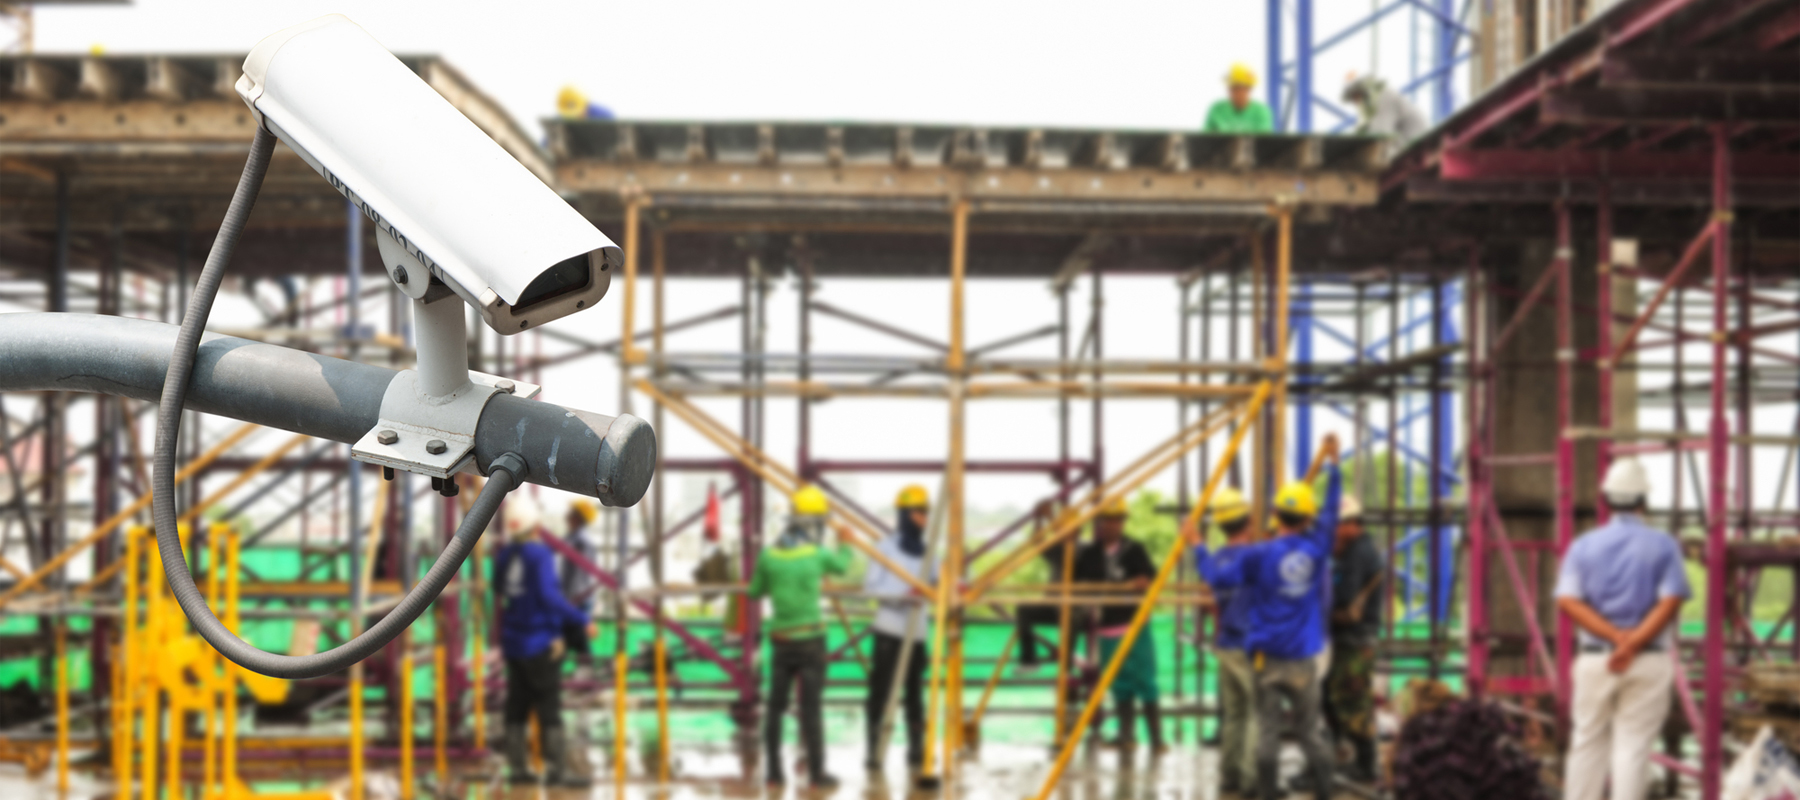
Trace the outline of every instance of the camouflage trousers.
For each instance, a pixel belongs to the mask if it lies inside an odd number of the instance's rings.
[[[1325,684],[1326,718],[1335,736],[1371,740],[1375,737],[1374,714],[1375,701],[1372,682],[1375,653],[1373,643],[1357,643],[1334,640],[1332,644],[1332,660]]]

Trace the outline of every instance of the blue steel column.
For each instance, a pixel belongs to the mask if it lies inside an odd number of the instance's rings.
[[[1312,133],[1312,111],[1314,93],[1312,87],[1313,51],[1312,22],[1312,0],[1296,0],[1296,51],[1294,97],[1295,107],[1295,132]],[[1439,0],[1446,3],[1450,0]]]
[[[1435,464],[1431,478],[1437,487],[1435,495],[1440,500],[1451,496],[1455,489],[1454,471],[1448,466],[1454,463],[1456,448],[1456,432],[1455,393],[1446,388],[1444,376],[1452,370],[1451,357],[1447,355],[1437,361],[1434,378],[1438,411],[1433,446],[1432,460]],[[1438,332],[1434,344],[1438,346],[1459,344],[1454,318],[1466,294],[1449,295],[1455,286],[1440,280],[1434,284],[1436,318],[1433,323]],[[1455,591],[1455,549],[1456,527],[1440,521],[1438,535],[1445,538],[1437,569],[1447,578],[1440,585],[1437,601],[1439,615],[1448,614]]]
[[[1267,102],[1277,130],[1283,130],[1282,89],[1283,76],[1282,65],[1282,25],[1281,0],[1267,0],[1267,44],[1265,80],[1267,89]]]
[[[1436,0],[1437,13],[1434,26],[1437,33],[1432,67],[1436,75],[1434,97],[1434,122],[1447,118],[1454,110],[1453,84],[1455,51],[1457,40],[1457,33],[1453,0]]]
[[[1295,287],[1295,297],[1293,318],[1296,353],[1294,362],[1306,373],[1313,362],[1314,303],[1310,283],[1298,283]],[[1294,416],[1294,476],[1305,476],[1311,464],[1313,434],[1312,397],[1309,393],[1293,397],[1292,407]],[[1315,383],[1309,373],[1301,382],[1309,387]],[[1302,94],[1298,100],[1301,109],[1307,105]]]

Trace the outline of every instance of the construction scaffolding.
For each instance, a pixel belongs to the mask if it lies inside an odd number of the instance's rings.
[[[667,547],[706,517],[671,506],[669,481],[684,473],[720,475],[737,512],[737,574],[749,576],[775,514],[767,498],[809,482],[829,493],[844,539],[873,562],[890,522],[844,484],[857,473],[941,474],[943,581],[914,586],[931,599],[932,773],[952,780],[986,716],[1048,714],[1060,749],[1038,792],[1046,797],[1091,728],[1123,655],[1157,612],[1172,615],[1175,717],[1209,716],[1210,601],[1178,543],[1169,547],[1116,660],[1086,678],[1061,665],[1054,680],[1004,674],[1020,634],[994,658],[965,651],[969,631],[1008,622],[1015,605],[1058,606],[1065,643],[1077,609],[1121,601],[1069,577],[1021,578],[1042,552],[1071,547],[1100,507],[1174,473],[1175,497],[1157,511],[1190,523],[1222,484],[1243,488],[1261,521],[1274,487],[1318,468],[1318,430],[1349,426],[1342,458],[1389,560],[1381,672],[1449,680],[1535,719],[1566,720],[1573,631],[1547,598],[1559,556],[1588,522],[1605,518],[1592,487],[1611,458],[1665,458],[1673,502],[1656,513],[1709,575],[1704,619],[1683,632],[1681,698],[1694,746],[1675,740],[1657,762],[1715,797],[1744,668],[1760,661],[1800,661],[1796,597],[1771,621],[1753,611],[1763,571],[1800,566],[1790,502],[1800,437],[1756,425],[1800,398],[1800,245],[1795,2],[1624,0],[1560,40],[1387,163],[1388,142],[1360,137],[888,125],[549,120],[543,149],[475,87],[435,57],[401,59],[625,248],[618,338],[567,325],[469,341],[475,368],[532,380],[563,364],[618,370],[622,412],[646,405],[653,428],[693,431],[717,453],[664,452],[647,503],[609,513],[609,540],[593,560],[546,536],[567,562],[597,579],[612,611],[610,658],[570,688],[610,698],[613,781],[672,779],[670,709],[723,709],[742,732],[756,731],[764,684],[756,603],[726,623],[673,615],[677,599],[745,590],[671,580]],[[453,762],[487,753],[486,719],[503,689],[481,546],[423,627],[345,675],[262,688],[200,647],[158,591],[140,425],[148,402],[47,392],[10,395],[1,409],[0,652],[58,706],[5,725],[0,757],[67,771],[73,749],[101,753],[118,787],[199,784],[228,796],[294,767],[349,774],[353,793],[379,765],[451,786]],[[0,302],[10,307],[178,320],[194,263],[237,178],[252,123],[231,87],[241,57],[6,57],[0,62]],[[338,446],[210,420],[185,425],[183,521],[199,532],[189,551],[223,617],[280,650],[339,640],[391,607],[420,573],[419,528],[447,538],[474,494],[373,480]],[[231,273],[264,324],[232,335],[399,367],[411,362],[410,322],[381,269],[362,217],[290,152],[280,149]],[[943,458],[891,458],[817,435],[816,405],[891,398],[944,402]],[[904,276],[943,289],[948,328],[928,331],[818,296],[827,281]],[[1005,280],[1053,291],[1056,316],[989,342],[970,342],[971,283]],[[993,401],[1053,407],[1041,458],[971,452],[969,407]],[[1036,476],[1057,514],[1026,513],[982,539],[968,529],[968,482],[977,474]],[[1108,453],[1104,410],[1118,401],[1170,411],[1171,434],[1142,453]],[[1109,357],[1105,329],[1171,311],[1179,324],[1173,359]],[[676,320],[665,312],[681,280],[733,279],[737,302]],[[814,325],[827,317],[918,351],[879,355],[818,347]],[[1109,276],[1166,279],[1173,309],[1109,308]],[[832,661],[861,662],[860,592],[827,591],[843,640]],[[791,350],[769,341],[770,297],[779,278],[795,281],[799,331]],[[658,747],[641,771],[630,770],[627,716],[654,708]],[[735,350],[680,351],[670,336],[737,323]],[[794,402],[792,457],[772,451],[773,398]],[[1041,708],[992,707],[999,686],[1043,688]],[[1464,53],[1451,46],[1421,83],[1445,94]],[[263,557],[279,541],[298,556],[297,574],[274,574]],[[1422,4],[1451,43],[1469,38],[1437,2]],[[144,662],[149,648],[187,653],[187,672]],[[432,685],[430,723],[413,719],[418,674]],[[1782,453],[1778,480],[1759,480],[1757,449]],[[1668,430],[1639,429],[1640,410],[1668,408]],[[1051,340],[1055,357],[1019,357],[1012,348]],[[685,679],[675,665],[716,666],[718,679]],[[636,563],[649,564],[651,585],[630,584]],[[384,689],[379,714],[363,708],[373,686]],[[628,634],[653,629],[647,654]]]

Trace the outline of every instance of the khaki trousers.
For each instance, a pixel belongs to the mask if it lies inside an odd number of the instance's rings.
[[[1219,689],[1221,713],[1220,728],[1220,773],[1225,785],[1238,787],[1240,792],[1249,792],[1256,782],[1254,742],[1256,738],[1255,703],[1255,675],[1247,654],[1241,650],[1220,649],[1215,651],[1219,665]]]
[[[1566,764],[1564,800],[1601,800],[1610,772],[1613,800],[1642,800],[1646,792],[1651,754],[1669,711],[1674,672],[1673,660],[1668,652],[1638,654],[1625,674],[1613,674],[1608,668],[1609,653],[1583,653],[1574,662],[1572,710],[1574,728]]]

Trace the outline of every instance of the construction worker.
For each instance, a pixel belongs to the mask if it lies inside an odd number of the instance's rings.
[[[1019,655],[1016,663],[1019,675],[1034,675],[1043,659],[1039,656],[1041,646],[1036,629],[1043,626],[1060,629],[1062,608],[1056,605],[1036,604],[1022,604],[1015,607],[1014,613]],[[1055,502],[1047,500],[1039,503],[1034,509],[1030,541],[1035,545],[1056,525],[1057,511]],[[1046,564],[1050,582],[1062,583],[1064,546],[1060,544],[1046,549],[1039,556]],[[1059,644],[1051,649],[1053,655],[1066,649]]]
[[[559,115],[565,119],[614,120],[614,113],[605,106],[591,101],[579,89],[572,85],[565,85],[558,93],[556,104]]]
[[[1263,103],[1252,98],[1252,94],[1257,82],[1256,74],[1247,65],[1240,62],[1232,65],[1225,77],[1227,98],[1216,101],[1209,109],[1202,130],[1207,133],[1250,134],[1271,133],[1275,127],[1270,109]]]
[[[1236,588],[1215,587],[1211,588],[1217,615],[1215,649],[1220,671],[1218,685],[1220,708],[1219,732],[1221,795],[1240,795],[1249,792],[1256,782],[1254,747],[1256,722],[1254,717],[1255,677],[1245,648],[1248,620],[1248,594]],[[1217,491],[1207,510],[1212,522],[1225,536],[1226,544],[1212,557],[1216,560],[1234,560],[1244,551],[1242,546],[1251,543],[1250,506],[1238,489],[1224,488]],[[1189,531],[1189,541],[1198,543],[1198,533]]]
[[[1354,754],[1349,773],[1350,779],[1369,784],[1376,780],[1376,748],[1372,678],[1375,656],[1375,642],[1381,627],[1385,560],[1363,526],[1363,507],[1353,495],[1343,497],[1331,560],[1331,662],[1325,682],[1325,716],[1330,729],[1339,741],[1348,740]]]
[[[1078,582],[1112,584],[1116,594],[1141,598],[1158,572],[1141,542],[1123,535],[1129,509],[1123,496],[1106,503],[1093,520],[1095,539],[1080,550],[1073,571]],[[1153,752],[1159,756],[1167,751],[1161,724],[1154,638],[1147,635],[1137,636],[1110,688],[1118,717],[1117,738],[1110,744],[1128,752],[1136,745],[1137,704],[1141,702]],[[1110,604],[1098,607],[1096,632],[1102,664],[1111,662],[1138,610],[1132,605]]]
[[[564,540],[574,552],[589,562],[598,564],[598,542],[591,529],[599,515],[598,506],[591,500],[580,498],[571,502],[566,516],[567,532]],[[598,583],[595,577],[569,559],[557,557],[559,582],[563,596],[580,608],[591,609]],[[574,655],[578,669],[591,668],[593,658],[591,642],[583,625],[565,626],[564,639],[568,651]]]
[[[771,599],[774,611],[764,624],[772,646],[771,682],[764,726],[765,783],[777,787],[787,782],[781,756],[783,724],[795,682],[799,682],[799,717],[810,786],[816,789],[835,787],[839,780],[825,772],[822,701],[826,672],[825,623],[818,604],[825,575],[845,575],[853,561],[850,549],[840,542],[834,549],[825,547],[829,501],[819,489],[807,484],[791,495],[791,513],[786,526],[774,545],[763,550],[757,560],[747,594],[752,600]]]
[[[1358,78],[1354,72],[1347,77],[1341,100],[1354,106],[1359,112],[1361,119],[1357,133],[1394,139],[1395,146],[1402,147],[1427,131],[1428,124],[1423,114],[1406,96],[1390,88],[1378,78],[1371,76]]]
[[[1315,796],[1323,800],[1332,796],[1333,760],[1323,741],[1316,657],[1324,650],[1324,607],[1319,576],[1331,551],[1337,526],[1342,486],[1335,435],[1325,437],[1327,488],[1322,505],[1309,484],[1297,481],[1282,486],[1273,501],[1279,529],[1274,539],[1240,546],[1236,558],[1220,557],[1198,544],[1196,556],[1201,576],[1215,589],[1234,589],[1247,595],[1248,625],[1244,644],[1256,676],[1257,796],[1263,800],[1281,797],[1277,781],[1282,731],[1291,712],[1294,730],[1305,755]]]
[[[923,684],[928,658],[925,646],[927,620],[918,601],[924,596],[910,583],[878,562],[871,561],[864,575],[864,593],[880,598],[872,624],[873,654],[865,706],[867,745],[865,765],[871,772],[881,769],[882,754],[879,750],[881,720],[888,705],[907,640],[911,638],[902,685],[907,741],[906,757],[908,766],[915,769],[922,764],[925,708]],[[902,489],[896,499],[897,516],[895,534],[879,542],[878,551],[896,565],[927,584],[936,583],[936,566],[926,560],[925,530],[928,520],[928,492],[923,486],[910,485]]]
[[[1613,462],[1600,489],[1612,516],[1607,524],[1578,537],[1564,555],[1555,591],[1559,609],[1580,629],[1579,654],[1573,667],[1572,732],[1567,760],[1563,796],[1568,800],[1600,800],[1610,775],[1612,799],[1639,800],[1644,797],[1652,747],[1667,716],[1675,673],[1671,624],[1691,594],[1678,541],[1665,532],[1651,527],[1645,521],[1649,483],[1643,465],[1633,457]]]
[[[587,614],[569,602],[559,590],[552,550],[541,541],[541,511],[533,499],[515,496],[504,504],[506,542],[494,560],[493,572],[506,677],[506,695],[504,707],[504,752],[511,783],[536,783],[538,776],[531,771],[528,761],[527,723],[534,712],[539,722],[547,783],[552,786],[586,787],[590,779],[570,771],[567,740],[561,714],[562,658],[565,646],[564,632],[569,625],[583,626],[589,638],[597,634]]]

